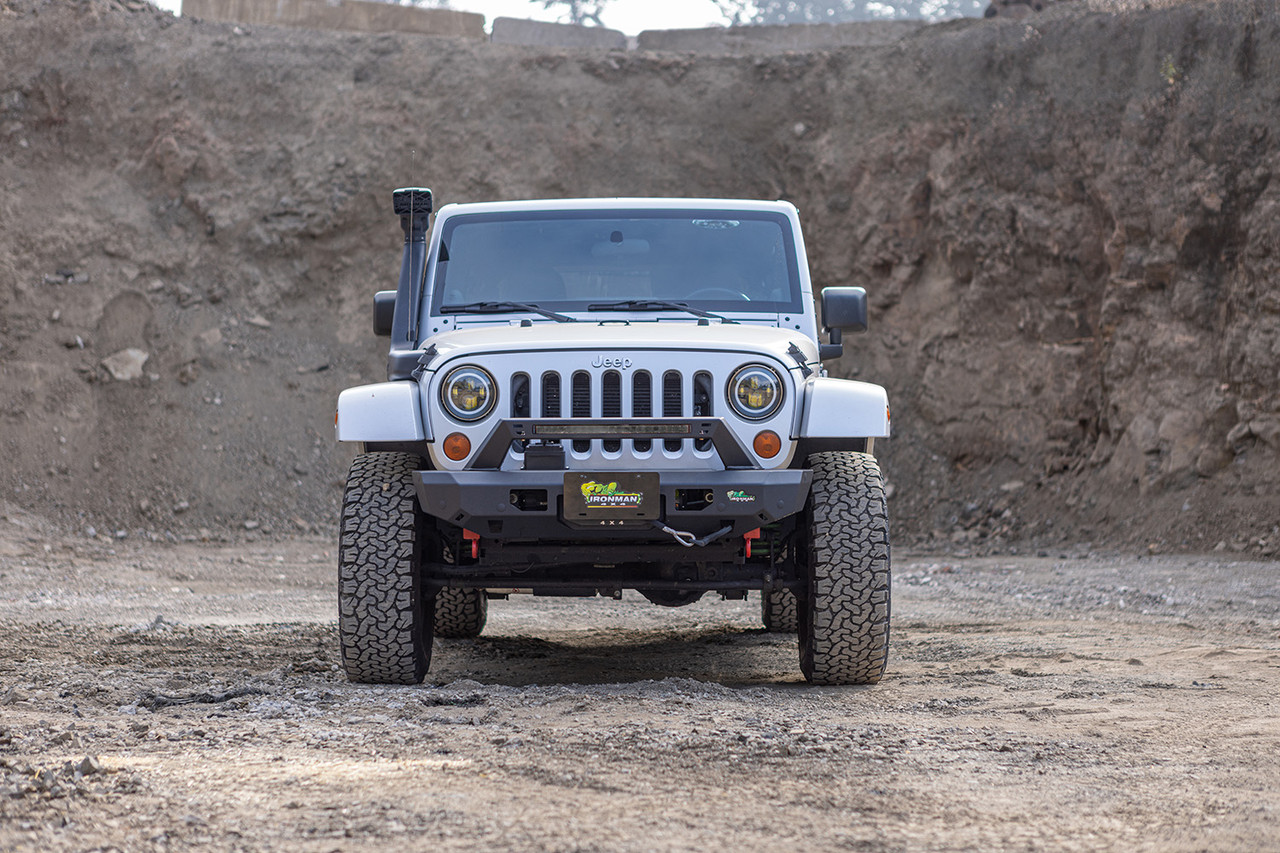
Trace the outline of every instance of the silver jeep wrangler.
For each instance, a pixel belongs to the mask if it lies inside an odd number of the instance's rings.
[[[591,199],[447,205],[434,218],[430,190],[406,187],[393,195],[406,239],[398,288],[374,296],[374,332],[391,338],[387,382],[346,389],[337,401],[336,438],[361,445],[346,483],[340,531],[339,594],[342,660],[350,679],[367,683],[418,683],[428,670],[433,637],[473,637],[483,629],[489,600],[517,594],[614,597],[631,588],[660,606],[686,606],[710,591],[732,600],[759,590],[766,628],[798,633],[801,670],[818,684],[875,684],[886,668],[890,614],[890,551],[885,494],[872,443],[889,435],[889,406],[882,386],[827,377],[821,362],[841,355],[841,333],[866,328],[866,295],[860,287],[824,288],[817,316],[797,211],[790,203],[707,199]]]

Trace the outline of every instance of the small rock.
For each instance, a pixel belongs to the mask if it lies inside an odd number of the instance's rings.
[[[103,772],[104,768],[98,759],[94,756],[85,756],[75,767],[75,771],[82,776],[89,776],[98,774]]]
[[[102,363],[117,381],[129,381],[138,379],[143,376],[143,368],[149,357],[149,353],[135,348],[128,348],[117,352],[103,359]]]
[[[137,634],[142,633],[161,632],[170,630],[176,623],[165,619],[162,614],[158,614],[150,623],[141,623],[130,629],[130,633]]]
[[[180,284],[176,287],[179,306],[183,308],[188,308],[203,301],[203,296],[185,285]]]
[[[253,520],[248,520],[243,523],[244,529],[251,531],[257,529],[261,526],[259,521]]]
[[[220,328],[214,327],[198,334],[195,337],[198,342],[203,345],[209,347],[215,347],[222,344],[223,338]]]
[[[1230,446],[1238,443],[1252,435],[1249,422],[1239,422],[1227,433],[1226,442]]]
[[[181,500],[173,506],[172,511],[176,514],[180,514],[185,512],[190,509],[190,505],[188,501],[184,500]]]
[[[999,488],[1001,492],[1010,493],[1019,491],[1025,487],[1025,481],[1014,480],[1002,484]]]
[[[266,329],[271,327],[271,322],[261,315],[260,314],[250,317],[244,321],[248,324],[260,328]]]

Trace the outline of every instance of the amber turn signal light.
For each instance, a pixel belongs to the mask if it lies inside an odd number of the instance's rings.
[[[443,442],[443,448],[445,456],[452,461],[460,461],[466,458],[471,452],[471,443],[467,436],[459,432],[455,432],[447,436]]]
[[[780,451],[782,447],[782,443],[780,438],[775,432],[768,430],[764,430],[756,435],[753,442],[753,447],[756,454],[762,458],[770,459],[776,456]]]

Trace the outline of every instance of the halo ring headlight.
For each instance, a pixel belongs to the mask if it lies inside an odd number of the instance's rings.
[[[773,368],[760,364],[749,364],[741,367],[731,376],[726,389],[729,404],[736,414],[747,420],[756,421],[767,419],[776,413],[781,406],[785,395],[785,388],[781,376]]]
[[[464,365],[453,369],[446,376],[440,387],[441,402],[446,412],[455,419],[464,422],[473,422],[481,419],[492,411],[497,402],[497,387],[491,375],[482,368],[471,365]]]

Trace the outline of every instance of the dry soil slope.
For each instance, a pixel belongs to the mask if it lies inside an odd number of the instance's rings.
[[[2,498],[72,524],[149,533],[331,527],[347,456],[331,442],[331,411],[338,388],[382,376],[381,346],[368,334],[370,293],[394,280],[400,232],[388,211],[391,187],[430,184],[443,201],[594,194],[781,196],[801,206],[817,282],[868,286],[876,324],[838,367],[890,386],[897,436],[885,451],[900,538],[936,535],[966,542],[1083,539],[1271,549],[1280,501],[1272,474],[1280,462],[1280,295],[1276,294],[1277,164],[1280,16],[1273,0],[1108,15],[1070,8],[1018,22],[968,21],[929,27],[893,46],[742,58],[543,50],[422,38],[236,27],[89,2],[3,1],[0,6],[0,423]],[[149,353],[141,379],[116,381],[100,362],[127,347]]]

